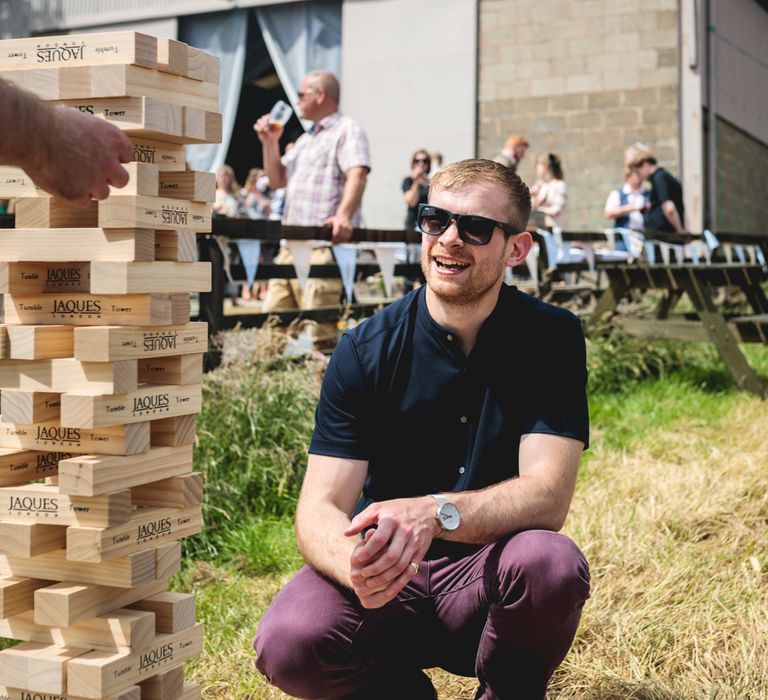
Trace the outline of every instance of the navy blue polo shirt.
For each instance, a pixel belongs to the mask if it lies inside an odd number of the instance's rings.
[[[316,422],[309,453],[368,461],[369,467],[357,513],[374,501],[452,491],[476,490],[518,475],[519,439],[530,432],[568,436],[588,444],[587,372],[584,336],[579,320],[568,311],[545,303],[503,284],[495,308],[481,327],[474,349],[466,357],[456,336],[433,320],[427,309],[424,286],[407,295],[341,337],[326,372],[316,413]]]

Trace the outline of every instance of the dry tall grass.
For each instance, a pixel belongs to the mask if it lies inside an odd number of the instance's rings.
[[[677,422],[673,431],[654,431],[651,438],[630,452],[603,449],[598,434],[583,471],[565,531],[581,545],[591,563],[593,588],[574,647],[550,684],[549,698],[583,700],[766,700],[768,690],[768,405],[742,395],[726,404],[737,407],[730,414],[708,423],[702,419]],[[261,611],[286,577],[255,580],[215,572],[197,572],[202,617],[209,621],[206,651],[194,670],[207,698],[278,700],[287,697],[266,685],[252,670],[251,638]],[[477,683],[434,670],[431,674],[442,700],[471,700]]]

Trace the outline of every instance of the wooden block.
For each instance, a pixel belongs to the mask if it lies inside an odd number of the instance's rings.
[[[89,292],[90,264],[86,262],[64,263],[24,262],[1,262],[0,267],[0,292],[14,294],[29,294],[60,291],[77,292]]]
[[[79,656],[91,653],[88,648],[66,647],[28,642],[24,642],[14,647],[0,652],[0,678],[9,686],[29,689],[35,693],[51,693],[61,695],[67,691],[67,664]]]
[[[28,689],[22,689],[5,686],[0,686],[0,700],[88,700],[83,698],[77,697],[69,694],[64,698],[60,696],[42,695],[36,693]],[[129,688],[121,692],[117,695],[113,695],[103,700],[141,700],[141,690],[139,686],[130,686]],[[192,700],[201,696],[186,696],[183,690],[182,695],[179,696],[180,700]]]
[[[16,325],[5,327],[9,343],[9,358],[20,360],[39,360],[65,358],[72,358],[74,350],[74,338],[72,326],[58,325],[30,325],[22,326]]]
[[[47,422],[59,420],[61,403],[61,394],[46,392],[29,391],[10,389],[3,389],[1,393],[3,419],[12,423],[30,423]]]
[[[184,107],[183,118],[183,137],[186,143],[219,143],[222,139],[222,115],[218,112],[192,108],[193,107]]]
[[[157,68],[158,41],[154,37],[136,32],[119,32],[95,33],[41,37],[8,39],[0,42],[0,70],[41,68],[46,67],[82,65],[97,65],[121,63],[128,63],[149,68]]]
[[[159,673],[145,681],[140,683],[141,691],[141,700],[178,700],[183,691],[184,681],[184,670],[183,666],[179,666],[173,669]]]
[[[60,460],[58,470],[60,492],[73,495],[92,496],[139,485],[187,473],[192,470],[192,447],[185,445],[178,447],[157,447],[137,456],[106,456],[86,455]]]
[[[104,260],[119,261],[154,261],[154,231],[135,229],[114,229],[107,231],[97,228],[88,229],[5,229],[0,232],[0,261],[31,261],[60,262]]]
[[[113,326],[76,328],[74,332],[75,343],[74,354],[79,360],[102,362],[186,354],[200,354],[208,349],[207,325],[204,321],[164,327],[130,328]]]
[[[156,635],[154,643],[145,650],[133,654],[100,652],[94,651],[70,662],[68,668],[68,693],[97,699],[119,691],[128,685],[145,680],[162,671],[166,671],[183,664],[187,660],[201,653],[203,645],[203,624],[199,623],[192,627],[171,635]]]
[[[156,579],[156,555],[152,549],[132,553],[106,561],[102,564],[68,560],[64,548],[45,553],[29,559],[0,555],[0,572],[5,575],[20,576],[28,576],[32,579],[45,578],[54,581],[69,581],[122,588],[129,588]],[[58,527],[64,531],[68,528]]]
[[[135,391],[138,387],[138,360],[124,360],[112,362],[82,362],[69,358],[43,360],[6,360],[0,363],[0,388],[16,389],[32,391],[62,392],[79,390],[114,394]]]
[[[188,65],[187,76],[192,79],[198,80],[218,85],[220,74],[220,61],[218,56],[213,54],[208,53],[188,45],[187,50],[187,61]]]
[[[214,173],[198,171],[165,171],[159,175],[159,194],[164,197],[199,202],[213,202],[215,198],[216,181]]]
[[[133,505],[180,509],[186,509],[192,507],[199,507],[202,501],[203,485],[202,474],[197,472],[161,479],[141,485],[132,488],[132,501]]]
[[[131,588],[118,588],[107,586],[66,582],[51,585],[35,591],[34,622],[38,624],[55,627],[68,627],[93,617],[110,612],[166,590],[168,585],[167,579],[160,579],[139,584]]]
[[[2,165],[0,168],[0,197],[5,198],[29,197],[42,196],[50,196],[46,192],[38,188],[27,174],[19,168]]]
[[[37,479],[43,478],[57,474],[59,460],[74,457],[74,452],[50,452],[4,448],[0,448],[0,487],[24,484]]]
[[[192,202],[164,197],[152,197],[125,195],[115,195],[99,202],[99,226],[106,229],[145,228],[167,230],[182,230],[211,231],[211,208],[209,204],[201,202]]]
[[[66,628],[58,628],[39,625],[34,622],[34,612],[32,608],[15,616],[0,620],[0,635],[14,639],[63,646],[73,646],[110,651],[132,652],[142,649],[152,643],[155,635],[155,621],[154,614],[150,612],[123,608],[98,616]]]
[[[183,688],[182,693],[178,700],[201,700],[201,688],[197,683],[191,682],[185,682]],[[74,698],[70,698],[67,700],[77,700]]]
[[[155,614],[155,629],[157,633],[173,634],[192,627],[195,623],[196,614],[195,599],[193,593],[187,593],[168,591],[164,591],[133,603],[128,608],[132,609],[151,612]]]
[[[129,181],[124,187],[120,188],[110,186],[110,195],[131,195],[158,196],[159,192],[159,167],[152,163],[141,163],[133,161],[133,162],[121,164],[129,174]]]
[[[93,565],[144,550],[158,543],[193,535],[201,532],[202,520],[200,505],[181,510],[165,508],[140,507],[135,510],[127,523],[110,528],[94,527],[68,527],[67,532],[67,543],[66,558],[72,562],[89,562]]]
[[[193,444],[196,438],[196,416],[192,415],[161,419],[150,422],[151,430],[151,446],[180,446]]]
[[[0,580],[0,618],[4,618],[22,613],[33,608],[34,602],[34,592],[39,588],[50,585],[51,581],[15,576],[3,576]]]
[[[5,320],[8,325],[19,324],[105,325],[119,324],[124,325],[165,325],[188,322],[189,310],[179,304],[179,300],[167,294],[129,294],[123,295],[62,293],[44,294],[5,295]],[[186,300],[188,306],[188,294]]]
[[[35,197],[21,197],[16,200],[15,219],[16,227],[36,229],[45,228],[91,228],[98,226],[98,202],[90,201],[86,207],[78,207],[55,197]]]
[[[91,428],[140,422],[159,418],[196,413],[202,409],[202,385],[176,385],[145,385],[133,392],[116,395],[97,395],[81,393],[69,393],[61,394],[61,411],[60,424],[64,427]]]
[[[28,70],[4,71],[4,77],[5,80],[14,84],[18,87],[28,91],[36,95],[41,99],[46,100],[52,100],[59,99],[60,93],[60,83],[58,74],[56,69],[32,69]]]
[[[53,525],[42,523],[10,522],[0,521],[0,552],[6,556],[25,558],[35,557],[54,550],[63,550],[66,546],[66,528],[59,525]]]
[[[157,69],[164,72],[187,77],[188,71],[188,58],[187,45],[179,41],[167,38],[157,38]]]
[[[197,237],[195,231],[155,231],[155,261],[193,262],[197,260]]]
[[[0,325],[0,359],[4,359],[9,357],[9,343],[7,331],[5,326]]]
[[[169,577],[177,573],[181,570],[181,555],[182,557],[181,544],[179,541],[175,541],[159,545],[155,550],[156,578]]]
[[[4,521],[44,522],[48,524],[67,525],[84,525],[98,527],[106,527],[128,522],[131,513],[130,490],[125,490],[93,497],[74,496],[60,493],[58,487],[50,485],[37,483],[21,486],[0,487],[0,509]]]
[[[140,382],[152,384],[169,384],[178,385],[197,384],[202,382],[202,356],[194,354],[142,359],[138,361],[138,378]]]
[[[95,294],[117,294],[205,292],[211,290],[211,266],[209,262],[190,263],[158,262],[127,263],[123,262],[93,262],[91,266],[91,292]]]
[[[57,424],[46,423],[25,425],[0,422],[0,448],[27,449],[60,453],[63,449],[80,454],[129,455],[146,452],[150,445],[150,423],[141,423],[109,427],[92,430],[69,428],[62,428]],[[164,434],[170,433],[170,429],[165,429]]]
[[[172,144],[139,137],[129,137],[133,145],[133,161],[142,164],[153,164],[157,166],[160,172],[171,170],[185,170],[185,154],[183,144]]]

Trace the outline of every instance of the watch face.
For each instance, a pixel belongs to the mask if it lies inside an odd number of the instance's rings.
[[[442,527],[446,530],[454,530],[460,525],[460,515],[458,510],[454,504],[450,503],[445,503],[440,506],[438,513],[438,518]]]

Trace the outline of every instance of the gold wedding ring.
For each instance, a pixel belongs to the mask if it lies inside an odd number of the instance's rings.
[[[412,568],[413,568],[414,576],[418,574],[419,572],[420,567],[418,563],[413,561],[409,563]]]

